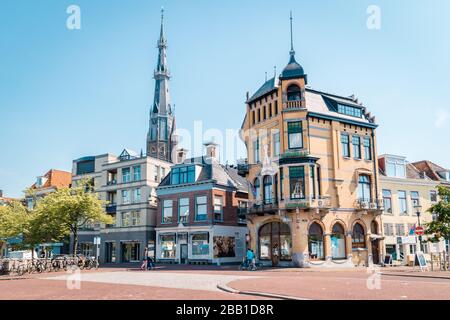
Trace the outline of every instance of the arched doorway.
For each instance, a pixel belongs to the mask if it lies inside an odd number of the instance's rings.
[[[322,228],[317,222],[313,222],[309,228],[308,237],[308,248],[311,260],[323,260],[324,258],[323,232]]]
[[[372,256],[372,260],[374,264],[379,264],[380,262],[379,244],[380,240],[377,236],[378,236],[378,224],[374,219],[371,223],[371,232],[372,236],[375,236],[371,241]]]
[[[346,258],[345,239],[344,229],[340,223],[335,223],[332,229],[331,240],[331,245],[332,259],[344,259]]]
[[[281,222],[270,222],[265,224],[260,228],[259,233],[259,260],[268,260],[272,262],[272,266],[277,266],[280,260],[283,261],[288,261],[292,260],[292,239],[289,225]]]

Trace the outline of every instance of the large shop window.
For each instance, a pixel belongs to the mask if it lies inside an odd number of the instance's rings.
[[[331,245],[332,259],[344,259],[346,258],[345,249],[345,239],[344,228],[338,223],[337,223],[333,226],[332,230],[331,239]]]
[[[207,233],[199,233],[201,234],[196,234],[192,235],[192,255],[208,255],[209,253],[209,234]]]
[[[289,225],[284,223],[276,222],[272,222],[264,225],[260,228],[259,233],[259,255],[260,259],[265,260],[269,260],[273,258],[273,255],[277,255],[280,260],[288,261],[292,259],[292,239]]]
[[[371,200],[371,186],[370,177],[367,175],[361,175],[359,176],[358,185],[358,199],[361,201],[370,202]]]
[[[303,148],[302,129],[302,125],[301,121],[296,121],[298,122],[289,122],[288,125],[288,141],[289,149],[299,149]]]
[[[205,196],[198,196],[200,197],[196,197],[196,221],[206,221],[207,219],[207,197]]]
[[[266,176],[263,178],[264,192],[264,204],[272,204],[273,202],[273,192],[272,190],[273,180],[271,176]]]
[[[312,260],[323,260],[324,258],[323,232],[322,228],[318,223],[314,222],[310,227],[309,229],[308,240],[308,247],[311,261]]]
[[[356,223],[353,228],[352,237],[352,247],[355,248],[364,248],[366,247],[365,238],[365,232],[363,227],[358,223]]]
[[[287,89],[287,95],[288,101],[297,101],[301,100],[301,92],[300,87],[294,84],[291,84]]]
[[[291,199],[304,199],[305,197],[305,173],[304,168],[303,166],[300,166],[296,167],[289,167],[289,173],[290,191]]]
[[[139,262],[140,258],[140,243],[136,242],[124,242],[121,249],[122,253],[122,262]]]
[[[175,259],[176,255],[176,238],[175,234],[171,234],[169,235],[160,235],[161,259]]]
[[[172,223],[173,221],[173,201],[171,200],[165,200],[163,201],[162,218],[162,223]]]
[[[179,222],[183,223],[187,223],[189,218],[189,206],[190,208],[189,198],[181,198],[179,201]]]

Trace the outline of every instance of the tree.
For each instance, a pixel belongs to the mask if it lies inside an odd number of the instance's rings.
[[[12,238],[21,236],[28,228],[29,220],[29,216],[24,206],[19,202],[15,201],[5,206],[0,206],[0,238]]]
[[[80,229],[88,223],[92,223],[96,222],[109,224],[113,223],[112,217],[106,214],[103,206],[105,202],[100,200],[97,194],[92,191],[92,187],[87,180],[81,180],[78,185],[72,188],[62,188],[40,200],[35,209],[36,213],[30,225],[33,235],[37,238],[45,237],[46,241],[60,241],[66,237],[72,235],[73,237],[73,243],[72,250],[75,255],[78,247],[78,234]]]
[[[437,242],[441,239],[450,240],[450,190],[447,188],[439,185],[438,190],[439,197],[440,201],[428,209],[428,212],[435,216],[432,222],[426,224],[425,234],[432,236],[429,240],[433,242]]]

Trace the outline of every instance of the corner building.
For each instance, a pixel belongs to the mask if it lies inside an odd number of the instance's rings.
[[[249,158],[238,164],[239,173],[247,178],[250,190],[247,216],[249,232],[248,245],[254,250],[259,261],[272,266],[287,266],[310,267],[314,266],[339,267],[380,263],[382,243],[381,228],[382,201],[379,195],[375,120],[364,106],[354,97],[345,97],[315,90],[308,86],[307,76],[302,66],[297,62],[291,40],[290,60],[278,78],[269,79],[250,98],[247,93],[246,114],[240,131],[247,148]]]

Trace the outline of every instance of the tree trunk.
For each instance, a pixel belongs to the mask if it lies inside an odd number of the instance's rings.
[[[73,255],[76,255],[77,251],[78,243],[78,235],[77,230],[76,228],[73,232]]]

